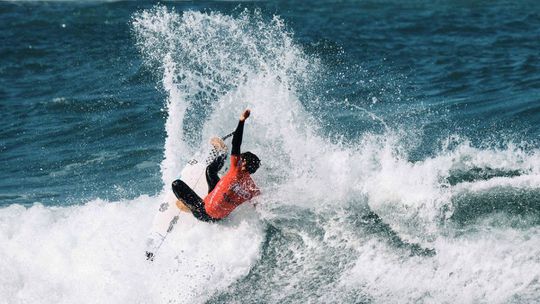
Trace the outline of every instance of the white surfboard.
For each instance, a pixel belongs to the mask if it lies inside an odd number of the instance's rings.
[[[177,199],[172,190],[166,192],[164,201],[159,207],[148,236],[146,244],[146,255],[147,259],[152,261],[163,243],[168,233],[172,231],[179,218],[181,211],[176,205]],[[227,153],[227,149],[217,149],[212,147],[206,158],[196,156],[188,162],[181,172],[180,179],[186,183],[199,197],[204,198],[208,193],[208,187],[206,179],[205,171],[208,164],[218,157]]]

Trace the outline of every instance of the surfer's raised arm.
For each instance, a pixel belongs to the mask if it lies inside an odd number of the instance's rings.
[[[244,125],[245,120],[250,116],[250,110],[246,109],[241,115],[236,129],[233,136],[232,142],[232,146],[231,155],[240,155],[240,148],[242,141]]]

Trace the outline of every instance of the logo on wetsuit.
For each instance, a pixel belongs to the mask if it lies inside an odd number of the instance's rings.
[[[230,188],[233,192],[241,197],[246,200],[250,198],[251,194],[238,183],[234,183]]]

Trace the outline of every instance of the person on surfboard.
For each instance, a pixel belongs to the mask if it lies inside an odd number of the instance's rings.
[[[251,174],[255,173],[260,165],[260,160],[256,155],[250,152],[241,153],[240,149],[242,141],[244,125],[245,120],[250,116],[250,110],[246,109],[241,115],[236,129],[233,134],[231,156],[231,164],[227,173],[220,179],[217,172],[223,167],[224,161],[224,157],[218,157],[206,167],[206,177],[209,189],[208,195],[202,200],[186,183],[179,179],[172,182],[172,189],[178,200],[176,204],[182,211],[190,211],[198,220],[209,222],[214,222],[222,219],[228,216],[236,207],[245,202],[260,194],[260,191],[251,177]],[[211,142],[214,147],[223,149],[226,145],[218,138],[213,138]]]

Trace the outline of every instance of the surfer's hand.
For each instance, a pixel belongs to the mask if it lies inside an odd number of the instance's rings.
[[[240,118],[240,121],[245,121],[250,115],[250,110],[248,109],[246,109],[242,114]]]
[[[226,151],[227,149],[227,147],[223,140],[224,139],[222,139],[218,137],[213,137],[210,139],[210,143],[215,149],[219,150],[223,150]]]

